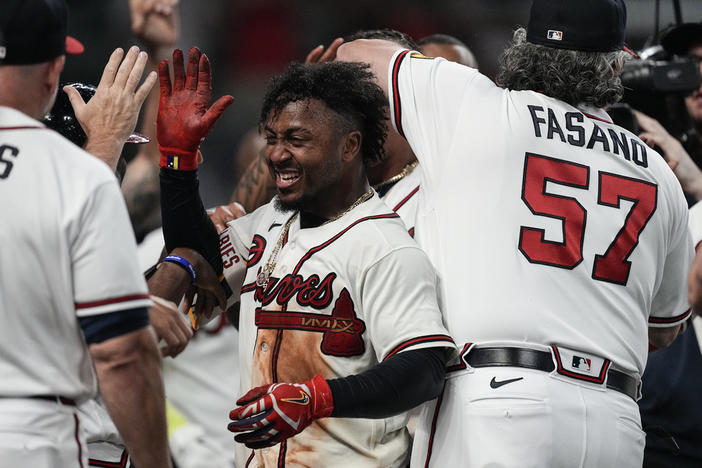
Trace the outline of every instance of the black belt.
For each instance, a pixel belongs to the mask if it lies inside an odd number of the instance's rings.
[[[34,395],[32,396],[23,397],[23,398],[36,399],[50,401],[61,404],[69,406],[77,406],[74,400],[66,397],[53,395]]]
[[[555,368],[551,352],[535,350],[527,348],[507,347],[484,347],[471,349],[464,358],[467,364],[474,368],[484,367],[501,366],[529,368],[546,372],[553,372]],[[630,397],[636,401],[638,397],[639,383],[637,379],[623,372],[609,368],[607,372],[606,387],[620,392]]]

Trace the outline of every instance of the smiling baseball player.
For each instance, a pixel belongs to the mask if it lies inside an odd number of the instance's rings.
[[[278,197],[251,214],[230,222],[220,239],[220,258],[234,299],[241,298],[239,357],[242,395],[230,416],[229,430],[237,433],[237,464],[265,466],[406,466],[408,455],[407,410],[439,393],[442,384],[445,360],[454,345],[441,324],[435,293],[435,279],[428,260],[408,235],[405,227],[368,185],[363,167],[381,154],[384,137],[384,97],[363,65],[336,63],[294,65],[273,80],[261,112],[261,124],[267,141],[266,156],[277,183]],[[164,207],[164,234],[168,237],[170,218],[184,206],[179,195],[196,193],[195,171],[176,171],[164,167],[161,172]],[[165,148],[179,148],[179,138],[168,137],[167,131],[179,135],[188,118],[170,113],[169,94],[177,95],[176,103],[189,93],[167,79],[167,66],[161,70],[162,100],[158,115],[166,138],[158,143]],[[194,70],[200,52],[191,49],[188,70]],[[182,72],[182,60],[176,52],[173,57],[177,78]],[[200,60],[199,79],[209,78],[204,58]],[[201,220],[189,206],[183,212]],[[200,226],[190,224],[191,231],[203,232]],[[174,208],[168,204],[175,198],[179,201]],[[189,102],[196,103],[202,98],[195,96]],[[164,149],[166,165],[170,152]]]
[[[676,336],[679,324],[689,316],[685,286],[692,253],[685,201],[679,186],[665,162],[634,135],[614,125],[602,108],[615,102],[623,92],[618,77],[624,57],[625,6],[620,0],[535,0],[527,30],[516,30],[514,42],[505,53],[499,87],[475,70],[401,49],[381,41],[358,41],[340,46],[338,59],[369,62],[389,94],[395,128],[408,139],[424,169],[416,238],[431,258],[440,276],[440,302],[448,329],[463,347],[462,360],[448,376],[444,393],[417,428],[411,466],[640,467],[644,443],[636,401],[649,344],[666,345]]]

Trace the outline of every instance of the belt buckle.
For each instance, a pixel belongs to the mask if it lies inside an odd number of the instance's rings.
[[[606,380],[608,370],[611,364],[610,360],[585,352],[571,349],[560,346],[552,345],[551,347],[556,363],[556,373],[572,378],[602,385]]]

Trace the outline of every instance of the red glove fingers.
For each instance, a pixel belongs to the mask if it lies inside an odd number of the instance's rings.
[[[227,426],[231,432],[244,432],[235,437],[236,441],[254,449],[273,445],[299,433],[315,420],[331,415],[333,408],[333,400],[331,391],[325,379],[318,375],[311,380],[297,384],[282,383],[254,388],[236,402],[240,407],[230,411],[230,417],[233,421]]]
[[[208,58],[193,46],[188,53],[187,76],[184,69],[182,50],[176,49],[173,53],[173,83],[169,75],[168,61],[164,60],[159,65],[160,99],[157,120],[157,137],[161,154],[160,166],[178,170],[195,170],[198,165],[197,151],[202,140],[210,131],[221,114],[233,101],[233,97],[227,95],[220,98],[213,106],[208,109],[212,93],[210,64]]]

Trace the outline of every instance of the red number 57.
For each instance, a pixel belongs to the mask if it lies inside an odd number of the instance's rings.
[[[583,261],[583,241],[588,213],[576,198],[546,192],[547,182],[587,190],[589,186],[589,167],[571,162],[530,153],[526,153],[522,193],[523,201],[535,215],[550,217],[562,220],[563,242],[544,240],[544,229],[522,226],[520,232],[519,249],[530,262],[568,269],[573,269]],[[626,285],[631,265],[628,259],[638,243],[640,234],[655,211],[657,204],[657,185],[640,180],[600,171],[598,183],[598,204],[619,209],[621,199],[633,202],[624,224],[604,253],[595,255],[592,279]]]

